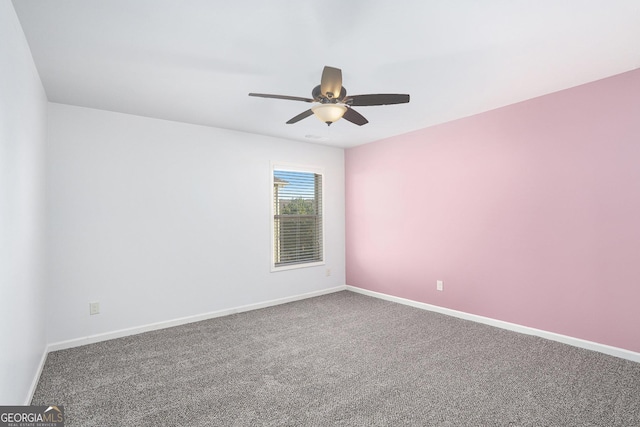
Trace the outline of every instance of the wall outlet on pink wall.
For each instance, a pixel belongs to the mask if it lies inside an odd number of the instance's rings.
[[[441,280],[437,280],[436,285],[437,290],[439,291],[443,291],[443,281]]]

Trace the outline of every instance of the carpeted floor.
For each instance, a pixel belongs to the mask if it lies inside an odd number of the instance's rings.
[[[640,426],[640,364],[542,339],[344,291],[306,300],[56,352],[49,354],[32,405],[64,404],[67,426],[389,426]]]

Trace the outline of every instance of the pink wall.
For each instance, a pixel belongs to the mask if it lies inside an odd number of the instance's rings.
[[[347,150],[346,155],[346,178],[347,284],[357,287],[640,352],[640,69],[496,110]],[[437,279],[444,280],[444,292],[435,291]]]

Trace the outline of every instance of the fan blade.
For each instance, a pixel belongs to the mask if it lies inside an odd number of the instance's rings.
[[[313,110],[309,109],[287,121],[286,124],[292,124],[297,122],[313,114]]]
[[[367,95],[359,95],[349,96],[345,102],[350,105],[357,106],[367,106],[384,105],[408,103],[411,97],[407,94],[369,94]]]
[[[362,115],[351,108],[347,108],[346,112],[344,113],[343,118],[357,125],[361,126],[369,122],[368,121],[363,115],[362,117]]]
[[[280,95],[267,94],[257,93],[249,93],[249,96],[268,98],[282,99],[286,100],[290,100],[308,102],[314,102],[314,100],[309,98]]]
[[[321,81],[321,94],[326,97],[330,99],[337,98],[340,96],[342,88],[342,74],[340,69],[332,67],[325,66],[323,70]]]

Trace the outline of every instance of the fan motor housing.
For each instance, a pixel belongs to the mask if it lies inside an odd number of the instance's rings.
[[[336,103],[342,100],[346,97],[347,92],[344,86],[341,89],[340,96],[336,98],[337,97],[331,96],[326,96],[321,93],[321,86],[319,85],[312,90],[312,95],[313,99],[319,102],[324,103]],[[329,94],[332,95],[334,94]]]

